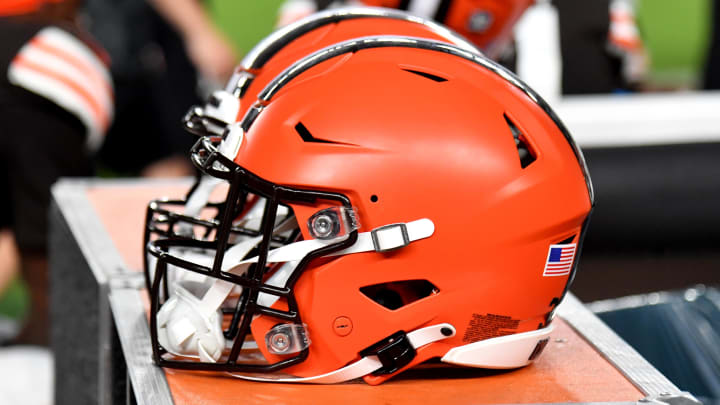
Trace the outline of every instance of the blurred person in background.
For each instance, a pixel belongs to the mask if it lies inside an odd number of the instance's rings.
[[[621,59],[621,67],[622,85],[628,90],[639,91],[644,82],[648,80],[649,68],[649,55],[641,35],[636,14],[637,0],[611,0],[609,7],[608,51]]]
[[[321,9],[346,5],[360,5],[396,8],[442,23],[469,39],[487,55],[515,72],[549,102],[553,104],[564,94],[605,93],[634,90],[643,79],[647,70],[647,57],[636,25],[634,13],[635,0],[361,0],[286,0],[279,12],[278,24],[283,26]]]
[[[332,7],[345,6],[367,6],[393,8],[406,11],[415,15],[434,20],[449,27],[472,42],[488,56],[494,59],[507,59],[511,56],[513,39],[512,32],[515,24],[535,0],[348,0],[342,1],[334,0],[286,0],[279,12],[278,25],[283,26],[317,11]]]
[[[0,4],[0,130],[0,185],[4,193],[1,203],[0,226],[3,230],[0,251],[13,252],[15,243],[19,252],[19,266],[30,291],[30,312],[15,343],[47,345],[49,337],[47,254],[47,214],[50,198],[50,187],[59,177],[92,175],[91,153],[98,148],[113,116],[113,91],[104,51],[79,29],[74,19],[79,0],[3,0]],[[2,257],[0,281],[9,279],[8,274],[17,263],[11,253]]]
[[[647,75],[648,59],[635,19],[635,2],[631,0],[587,0],[579,2],[574,0],[553,0],[553,4],[558,11],[563,70],[562,79],[562,94],[594,94],[635,91]]]
[[[218,87],[228,79],[237,61],[235,52],[228,42],[212,23],[202,3],[197,0],[86,0],[85,15],[88,28],[109,53],[113,62],[111,69],[117,92],[115,121],[100,152],[98,161],[101,173],[113,175],[140,175],[154,177],[190,176],[194,171],[187,157],[188,152],[195,139],[183,130],[179,123],[189,107],[201,102],[197,82],[201,79],[211,87]]]
[[[229,78],[238,62],[238,58],[232,46],[225,37],[215,26],[207,12],[199,0],[148,0],[155,8],[176,30],[182,37],[188,55],[200,74],[218,83],[220,87],[224,86],[225,82]]]

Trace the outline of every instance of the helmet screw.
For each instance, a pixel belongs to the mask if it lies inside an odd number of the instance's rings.
[[[286,351],[290,348],[291,344],[291,337],[287,333],[283,332],[277,332],[270,337],[270,345],[274,352],[278,353],[282,353]]]
[[[328,215],[320,215],[314,219],[313,224],[313,230],[317,238],[325,238],[331,235],[333,231],[334,227],[334,223],[333,219]]]

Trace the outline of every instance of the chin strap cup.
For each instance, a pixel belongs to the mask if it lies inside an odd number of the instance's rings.
[[[527,365],[536,359],[547,344],[554,326],[551,324],[544,328],[528,332],[513,334],[484,340],[453,348],[442,357],[441,361],[462,366],[496,369],[509,369],[522,367]]]

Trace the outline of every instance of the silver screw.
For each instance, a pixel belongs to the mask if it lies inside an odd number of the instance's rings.
[[[282,332],[274,333],[270,339],[270,343],[273,350],[277,353],[282,353],[286,351],[290,348],[291,338],[287,333]]]
[[[321,238],[329,236],[333,230],[333,221],[331,217],[327,215],[321,215],[316,218],[313,222],[313,229],[317,237]]]

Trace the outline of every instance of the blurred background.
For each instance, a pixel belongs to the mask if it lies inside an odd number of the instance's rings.
[[[713,91],[720,88],[720,2],[711,0],[559,0],[538,2],[518,23],[514,44],[499,56],[502,63],[514,70],[552,104],[583,148],[598,198],[576,278],[571,289],[583,302],[594,302],[591,307],[675,383],[711,402],[720,399],[720,299],[715,288],[720,282],[720,94]],[[213,89],[221,88],[242,56],[278,25],[330,4],[326,1],[172,0],[73,0],[72,20],[79,30],[92,36],[107,58],[114,91],[114,119],[101,146],[86,157],[98,177],[160,177],[193,175],[186,155],[194,139],[182,130],[179,121],[190,106],[202,102]],[[9,225],[0,232],[0,342],[15,342],[25,319],[31,317],[33,294],[47,294],[46,290],[31,288],[23,281],[25,249],[18,251]],[[0,0],[0,24],[19,19],[1,7],[17,0]],[[687,329],[678,319],[690,319],[706,331],[695,336]],[[669,333],[667,340],[647,338]],[[0,43],[13,41],[0,36]],[[47,1],[55,7],[63,2]]]

